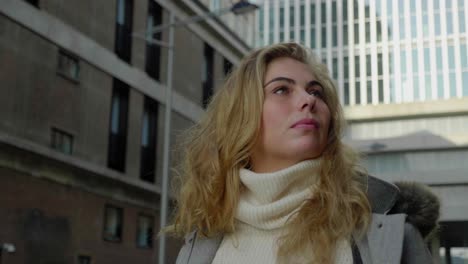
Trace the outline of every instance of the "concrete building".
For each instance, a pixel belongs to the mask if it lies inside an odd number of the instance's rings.
[[[0,6],[0,153],[0,243],[2,247],[0,259],[1,264],[28,263],[153,263],[157,262],[160,198],[163,149],[164,111],[168,50],[145,41],[145,36],[167,41],[169,32],[152,33],[148,29],[168,22],[170,11],[181,21],[208,12],[211,7],[200,1],[184,0],[176,1],[158,0],[135,1],[131,0],[81,1],[1,0]],[[249,33],[236,34],[236,29],[219,18],[213,18],[202,22],[179,26],[175,30],[172,125],[172,143],[176,143],[178,133],[198,120],[208,99],[230,69],[251,48],[246,40]],[[166,257],[166,263],[173,263],[181,241],[169,239]],[[245,15],[237,23],[249,23],[252,19]]]
[[[468,40],[468,0],[433,0],[425,1],[409,0],[356,0],[352,1],[334,0],[257,0],[261,6],[256,23],[257,46],[286,41],[300,42],[312,48],[328,67],[339,88],[339,94],[349,122],[346,139],[366,154],[366,164],[370,173],[390,181],[403,180],[416,180],[430,185],[442,200],[442,212],[440,238],[431,245],[437,263],[459,263],[468,261],[468,206],[465,202],[468,198]]]

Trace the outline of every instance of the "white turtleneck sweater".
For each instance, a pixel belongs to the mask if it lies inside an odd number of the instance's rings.
[[[240,171],[240,180],[246,188],[241,194],[236,214],[236,231],[232,234],[225,235],[212,263],[217,264],[244,263],[277,263],[277,239],[283,234],[286,222],[299,209],[306,199],[311,197],[318,178],[318,170],[319,160],[307,160],[294,165],[288,168],[272,173],[255,173],[245,168]],[[338,242],[335,260],[336,264],[353,264],[351,247],[347,241]],[[313,256],[309,255],[311,250],[291,259],[291,263],[302,263],[310,261]]]

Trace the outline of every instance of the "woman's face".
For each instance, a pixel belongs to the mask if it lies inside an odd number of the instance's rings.
[[[253,150],[251,158],[252,169],[257,172],[273,172],[291,166],[301,161],[314,158],[320,156],[326,147],[328,131],[331,117],[329,109],[323,98],[324,91],[320,83],[316,81],[308,65],[288,57],[276,58],[268,65],[264,80],[263,87],[265,95],[264,99],[260,137]]]

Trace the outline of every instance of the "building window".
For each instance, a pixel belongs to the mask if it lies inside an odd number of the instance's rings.
[[[26,0],[26,2],[36,7],[39,7],[39,0]]]
[[[227,75],[232,71],[233,65],[228,59],[224,58],[223,68],[224,72],[225,77]]]
[[[202,103],[205,108],[208,104],[210,99],[213,94],[213,81],[214,51],[212,47],[205,43],[204,48],[204,57],[202,71],[202,82],[203,90]]]
[[[79,76],[80,70],[79,63],[79,59],[75,56],[63,50],[60,50],[58,55],[57,72],[60,75],[70,80],[77,82],[79,81]]]
[[[65,154],[72,154],[73,148],[73,136],[70,134],[56,128],[52,128],[51,133],[51,147],[56,150]]]
[[[122,239],[123,216],[123,210],[117,207],[109,205],[105,205],[104,228],[104,232],[103,236],[104,240],[114,242],[120,242]]]
[[[140,174],[140,178],[145,181],[154,183],[155,179],[156,146],[157,130],[157,124],[158,106],[157,102],[151,99],[152,98],[145,97],[144,106],[142,125],[141,144],[141,151]]]
[[[154,218],[151,216],[141,214],[138,216],[137,229],[137,246],[141,248],[152,248],[153,244],[153,239],[154,231],[153,233],[154,223]]]
[[[440,225],[440,249],[439,253],[440,257],[440,263],[468,263],[468,221],[454,221],[452,222],[441,222]]]
[[[127,118],[128,112],[129,90],[128,85],[118,79],[114,79],[113,87],[113,91],[111,103],[109,136],[108,159],[108,167],[119,171],[124,172],[125,170],[126,145],[127,133]]]
[[[79,257],[78,255],[78,264],[91,264],[91,257],[89,256],[80,255]]]
[[[117,0],[116,17],[116,23],[115,46],[115,52],[119,58],[129,63],[131,59],[131,43],[132,39],[131,34],[132,30],[133,8],[133,0]]]
[[[149,76],[156,80],[160,81],[160,64],[161,50],[159,45],[147,42],[146,47],[146,62],[145,69]],[[149,0],[148,10],[146,36],[149,38],[157,40],[161,40],[162,32],[153,33],[152,30],[155,27],[162,24],[162,8],[157,2],[153,0]]]

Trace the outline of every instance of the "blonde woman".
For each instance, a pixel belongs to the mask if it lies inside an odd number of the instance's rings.
[[[438,200],[424,189],[416,188],[417,197],[415,212],[400,213],[395,208],[408,207],[396,186],[369,176],[360,169],[357,154],[341,141],[344,118],[335,87],[325,66],[318,62],[309,50],[297,44],[285,43],[259,49],[247,56],[229,76],[223,88],[214,96],[202,121],[190,130],[184,150],[185,154],[176,214],[172,230],[177,234],[185,237],[185,244],[179,254],[177,263],[412,263],[430,263],[431,259],[420,232],[427,236],[435,226],[438,216]],[[421,212],[426,214],[422,223],[408,223],[405,219],[419,219]],[[415,224],[422,228],[415,230]]]

